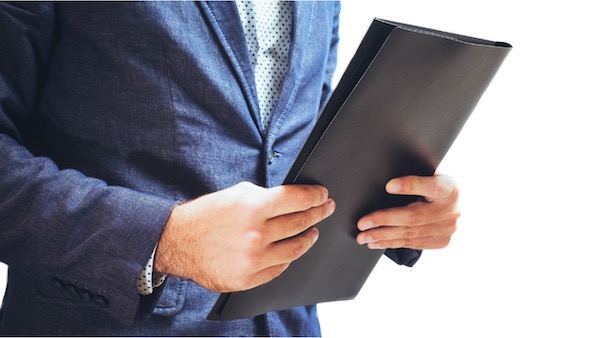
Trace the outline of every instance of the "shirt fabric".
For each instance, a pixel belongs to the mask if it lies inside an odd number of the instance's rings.
[[[262,128],[266,128],[270,120],[271,114],[275,107],[284,78],[287,73],[289,48],[292,25],[292,16],[291,1],[249,1],[243,0],[236,2],[240,16],[253,68],[256,88],[259,102]]]

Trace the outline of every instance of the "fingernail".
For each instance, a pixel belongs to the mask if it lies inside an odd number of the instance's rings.
[[[327,210],[329,214],[329,215],[333,214],[336,208],[336,204],[334,200],[331,199],[328,201]]]
[[[399,181],[395,180],[391,180],[393,181],[388,182],[387,187],[386,186],[388,192],[393,193],[401,192],[402,187]]]
[[[326,201],[327,201],[329,197],[329,193],[327,189],[328,188],[323,187],[324,191],[324,195],[323,196],[325,200]]]
[[[373,241],[373,238],[370,236],[363,236],[365,237],[361,237],[358,242],[362,245],[367,244]]]
[[[374,225],[372,221],[368,220],[368,221],[361,222],[358,226],[359,229],[364,231],[365,230],[371,229]]]
[[[379,243],[375,242],[376,243],[368,243],[368,245],[367,245],[369,249],[381,249],[382,247]]]
[[[319,232],[317,228],[313,228],[312,232],[314,233],[313,238],[312,244],[315,244],[319,237]]]

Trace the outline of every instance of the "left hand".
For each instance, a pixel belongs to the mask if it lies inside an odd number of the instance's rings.
[[[458,188],[452,177],[441,175],[435,175],[430,177],[422,176],[408,176],[392,179],[386,185],[386,191],[391,194],[406,195],[417,195],[425,197],[426,201],[413,203],[405,206],[376,211],[361,218],[358,222],[358,227],[361,232],[356,239],[359,244],[365,244],[371,249],[405,248],[420,249],[433,249],[446,247],[449,243],[452,235],[456,230],[457,220],[460,215],[458,208]]]

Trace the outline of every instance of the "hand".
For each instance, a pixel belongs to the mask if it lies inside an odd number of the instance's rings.
[[[358,222],[358,228],[362,231],[357,237],[357,243],[365,244],[372,249],[402,248],[425,249],[443,248],[448,245],[452,235],[456,230],[457,219],[460,215],[458,208],[458,188],[453,180],[449,176],[436,175],[431,177],[409,176],[393,179],[386,184],[386,191],[391,194],[408,195],[417,195],[425,197],[426,201],[422,202],[416,202],[406,206],[377,211],[361,218]]]
[[[292,262],[302,256],[314,244],[318,237],[318,230],[312,226],[333,213],[336,204],[328,197],[328,191],[321,186],[297,185],[289,185],[266,189],[246,182],[221,191],[206,195],[179,206],[174,209],[166,225],[158,245],[154,268],[157,272],[175,275],[190,279],[211,290],[221,292],[229,292],[246,290],[265,283],[280,275]]]

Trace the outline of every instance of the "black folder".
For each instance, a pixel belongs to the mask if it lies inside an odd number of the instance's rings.
[[[316,225],[320,232],[319,240],[305,255],[296,261],[280,276],[268,283],[247,291],[222,294],[207,318],[214,320],[227,320],[256,316],[267,312],[330,301],[351,299],[356,296],[384,251],[374,250],[358,245],[355,239],[358,232],[356,223],[359,218],[374,210],[411,203],[419,196],[394,196],[386,193],[384,187],[390,178],[408,175],[432,175],[457,136],[512,47],[508,43],[488,41],[375,18],[290,171],[284,183],[316,183],[327,187],[338,208],[333,215]]]

